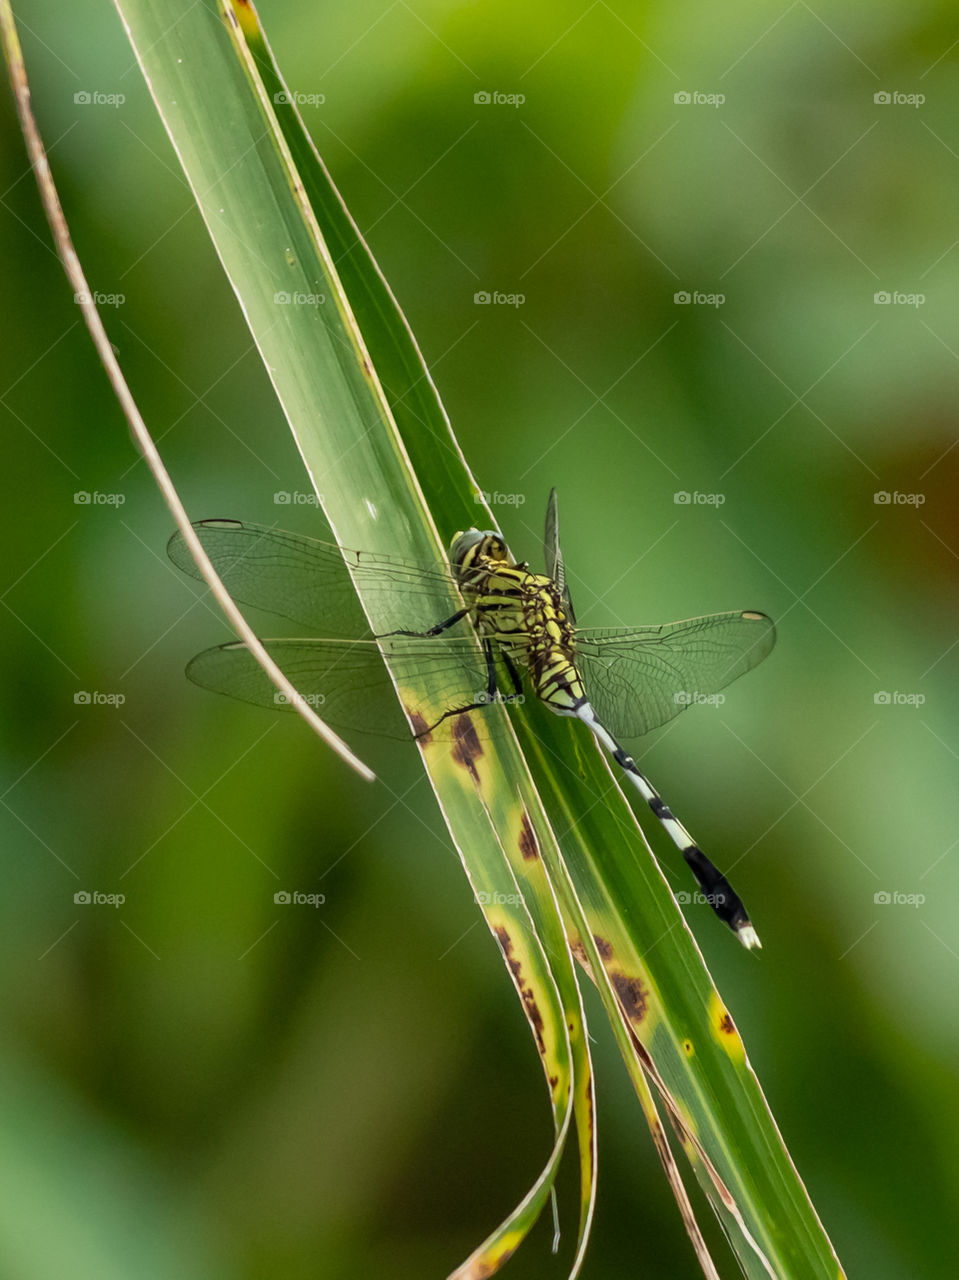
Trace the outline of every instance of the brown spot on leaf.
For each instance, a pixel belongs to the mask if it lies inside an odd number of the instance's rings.
[[[720,1020],[719,1025],[720,1030],[725,1034],[732,1035],[736,1034],[736,1030],[735,1025],[729,1013],[725,1012]]]
[[[457,717],[453,723],[453,741],[452,758],[455,763],[467,769],[475,782],[479,783],[479,776],[475,762],[484,754],[474,726],[468,715],[464,714]]]
[[[519,849],[522,856],[525,860],[530,861],[538,859],[540,855],[536,836],[529,818],[528,814],[524,811],[521,824],[519,843]]]
[[[605,962],[613,957],[613,948],[611,943],[599,935],[593,935],[595,945],[600,956]]]
[[[578,939],[573,939],[570,944],[570,948],[574,957],[587,975],[591,976],[591,968],[588,957],[582,942]]]
[[[425,745],[432,741],[432,736],[429,730],[429,725],[421,713],[406,707],[406,714],[413,728],[414,737]]]
[[[533,990],[527,983],[523,975],[522,964],[513,954],[513,942],[508,930],[502,926],[497,926],[494,931],[526,1010],[528,1019],[532,1027],[540,1055],[546,1058],[546,1048],[543,1032],[544,1022]]]
[[[646,1015],[648,993],[640,980],[622,973],[611,973],[610,977],[620,1003],[630,1021],[641,1022]]]
[[[469,1280],[487,1280],[499,1271],[502,1266],[510,1259],[515,1251],[515,1246],[498,1254],[495,1262],[478,1261],[466,1274]]]

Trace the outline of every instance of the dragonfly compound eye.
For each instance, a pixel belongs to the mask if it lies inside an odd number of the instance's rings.
[[[458,533],[454,538],[450,546],[449,555],[450,562],[454,569],[466,569],[470,567],[478,556],[485,557],[488,553],[486,544],[492,539],[498,541],[498,535],[490,531],[482,531],[472,528],[464,532]]]

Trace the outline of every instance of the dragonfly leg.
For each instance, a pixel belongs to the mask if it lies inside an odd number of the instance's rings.
[[[482,699],[450,709],[443,713],[436,722],[415,736],[422,737],[434,731],[445,719],[479,709],[484,709],[499,699],[508,702],[522,693],[522,685],[520,675],[513,661],[505,651],[500,651],[514,688],[514,693],[505,695],[500,693],[498,686],[495,660],[496,656],[492,641],[484,639],[483,645],[487,668],[487,688]]]
[[[426,737],[436,730],[442,722],[451,717],[458,716],[477,709],[484,709],[490,705],[489,695],[485,695],[483,699],[447,710],[431,725],[413,736],[417,738]]]
[[[394,636],[403,636],[419,638],[429,638],[437,636],[467,616],[471,611],[471,607],[467,606],[459,610],[448,618],[425,631],[399,630],[383,633],[374,637],[378,639]]]
[[[640,770],[635,761],[597,719],[588,703],[576,713],[590,728],[596,738],[608,751],[625,772],[682,854],[714,912],[733,930],[748,949],[761,947],[760,940],[749,918],[743,903],[728,881],[696,844],[686,829],[673,814],[656,789]]]
[[[487,669],[487,699],[490,703],[496,698],[498,691],[495,663],[495,656],[492,643],[487,637],[483,642],[483,646]]]

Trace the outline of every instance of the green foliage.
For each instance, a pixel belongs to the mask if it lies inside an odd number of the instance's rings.
[[[763,1076],[776,1081],[776,1113],[844,1254],[872,1275],[933,1274],[949,1175],[905,1176],[900,1154],[917,1130],[936,1143],[948,1078],[940,1064],[954,1014],[939,1005],[928,969],[950,974],[950,844],[950,658],[929,669],[951,644],[948,492],[952,359],[934,336],[950,332],[949,257],[931,273],[925,310],[872,310],[875,287],[917,280],[949,246],[954,163],[933,136],[949,137],[948,60],[928,77],[933,115],[873,114],[874,79],[814,17],[796,9],[726,76],[727,106],[707,119],[672,108],[677,84],[709,86],[769,25],[759,14],[735,15],[697,44],[662,16],[639,34],[682,79],[672,76],[601,9],[561,39],[573,12],[533,35],[505,11],[478,34],[465,10],[428,20],[443,41],[397,10],[328,73],[327,111],[309,120],[365,229],[391,205],[351,152],[401,192],[472,123],[475,128],[405,200],[478,275],[474,279],[401,204],[370,233],[435,368],[482,487],[528,498],[494,509],[516,550],[535,559],[543,495],[556,482],[565,496],[565,540],[580,611],[592,622],[646,621],[746,603],[782,621],[778,655],[715,716],[704,709],[649,744],[649,771],[720,863],[755,845],[735,872],[768,948],[749,965],[702,910],[689,913]],[[497,1024],[496,1055],[484,1035],[504,990],[494,951],[478,930],[436,963],[476,918],[455,871],[440,880],[432,835],[416,820],[402,832],[368,791],[317,759],[297,730],[199,701],[179,682],[182,663],[217,627],[202,608],[142,658],[186,595],[158,562],[167,521],[126,453],[80,335],[70,335],[11,391],[11,582],[6,663],[14,781],[66,731],[69,735],[10,793],[9,972],[30,964],[9,1040],[40,1076],[59,1069],[80,1083],[83,1100],[174,1170],[211,1225],[227,1222],[247,1270],[304,1271],[318,1246],[333,1273],[439,1274],[524,1193],[546,1151],[539,1094],[520,1026]],[[129,298],[110,328],[161,432],[197,515],[235,514],[313,529],[307,514],[273,507],[271,494],[300,485],[269,394],[203,240],[182,221],[175,240],[145,252],[189,204],[175,178],[150,155],[170,156],[127,75],[127,115],[83,115],[62,91],[64,68],[27,40],[48,140],[81,123],[53,155],[67,177],[97,170],[102,186],[67,199],[98,283]],[[31,368],[75,318],[39,243],[12,222],[9,263],[24,303],[6,338],[14,375]],[[651,1175],[598,1235],[596,1274],[616,1274],[637,1260],[673,1276],[692,1264]],[[950,45],[946,22],[902,30],[829,21],[866,62],[906,82]],[[312,86],[319,48],[342,56],[362,31],[295,11],[274,33],[292,85]],[[523,114],[475,117],[470,82],[449,49],[509,87],[555,38],[557,45],[526,77]],[[638,1157],[625,1097],[600,1103],[606,1196]],[[123,916],[84,916],[36,969],[36,959],[73,924],[72,880],[50,849],[92,886],[129,890]],[[799,205],[718,281],[793,199],[755,154],[800,193],[877,119],[874,132],[805,199],[867,266]],[[320,862],[333,935],[272,906],[273,887],[319,888]],[[428,825],[431,812],[412,763],[372,745],[377,771]],[[455,1167],[437,1177],[453,1124],[476,1114],[463,1154],[480,1189],[465,1215]],[[74,724],[76,687],[114,688],[131,664],[123,724],[104,707]],[[549,250],[592,199],[557,155],[599,195],[671,125],[673,131],[604,199],[643,243],[601,205]],[[389,1216],[390,1189],[413,1185],[435,1220]],[[671,295],[683,285],[726,294],[725,308],[676,310]],[[876,689],[928,688],[924,726],[908,704],[873,704]],[[473,309],[471,295],[484,285],[527,296],[522,308]],[[914,892],[936,884],[923,909],[873,906],[875,890]],[[72,507],[75,489],[126,492],[125,510]],[[926,507],[875,507],[872,492],[924,488]],[[200,404],[163,373],[150,348],[198,391],[241,362]],[[499,1111],[527,1069],[528,1104],[509,1128]],[[725,493],[723,508],[674,505],[677,490]],[[107,28],[94,56],[125,70],[129,57]],[[69,49],[69,19],[55,32],[27,16],[49,47]],[[108,88],[120,73],[61,54]],[[5,198],[38,227],[24,182]],[[654,872],[642,900],[670,909]],[[890,778],[915,798],[907,811],[890,800]],[[789,405],[811,383],[843,356],[804,404]],[[491,1193],[506,1165],[512,1194]],[[390,1080],[370,1067],[389,1052]],[[13,152],[6,188],[23,172]]]

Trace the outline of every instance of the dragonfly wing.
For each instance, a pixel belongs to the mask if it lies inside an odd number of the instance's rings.
[[[544,554],[547,574],[558,586],[567,612],[571,621],[575,621],[574,613],[566,578],[565,565],[559,540],[558,521],[558,501],[557,492],[554,486],[550,492],[547,510],[544,543]]]
[[[626,629],[592,630],[576,632],[576,663],[597,716],[614,736],[626,738],[639,736],[663,724],[704,697],[717,692],[765,659],[775,644],[775,627],[770,617],[755,611],[731,611],[659,626]]]
[[[345,550],[333,544],[266,526],[229,520],[205,520],[193,526],[230,595],[242,603],[277,614],[313,632],[347,638],[370,635],[369,626],[354,589],[351,574],[363,582],[363,591],[375,615],[389,616],[398,601],[407,602],[409,618],[400,624],[411,629],[425,629],[453,611],[452,574],[442,565],[421,565],[395,558]],[[194,579],[203,579],[179,531],[168,542],[168,554],[175,565]]]
[[[268,653],[322,719],[338,728],[407,739],[412,735],[398,704],[392,681],[375,640],[276,639],[263,641]],[[417,712],[417,686],[430,689],[430,710],[419,712],[429,724],[444,711],[480,700],[487,686],[487,673],[483,657],[472,642],[388,640],[398,684],[413,714]],[[192,658],[185,671],[190,680],[204,688],[272,710],[291,710],[290,706],[243,644],[235,642],[205,650]]]

